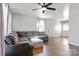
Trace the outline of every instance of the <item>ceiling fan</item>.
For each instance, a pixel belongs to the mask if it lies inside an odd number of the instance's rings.
[[[43,12],[44,14],[47,9],[50,10],[56,10],[56,8],[54,8],[48,7],[54,3],[36,3],[41,6],[41,8],[37,8],[32,10],[33,11],[40,9],[42,10],[42,14]]]

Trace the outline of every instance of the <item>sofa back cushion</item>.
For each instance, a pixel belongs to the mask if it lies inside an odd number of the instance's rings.
[[[27,37],[32,36],[32,32],[31,31],[25,32],[21,31],[23,32],[16,32],[18,35],[18,37]]]
[[[18,43],[18,34],[16,32],[13,32],[9,34],[12,35],[14,38],[14,42],[17,43]]]
[[[27,37],[27,34],[24,32],[16,32],[18,35],[18,37]]]
[[[18,34],[18,37],[31,37],[36,36],[40,36],[45,34],[45,32],[41,32],[35,31],[19,31],[15,32]]]

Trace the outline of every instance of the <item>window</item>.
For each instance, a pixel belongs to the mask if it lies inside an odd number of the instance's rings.
[[[40,32],[44,32],[45,30],[45,25],[44,20],[38,20],[37,23],[37,30]]]
[[[11,27],[11,12],[9,10],[8,15],[8,21],[7,28],[8,26],[7,30],[7,34],[12,32],[10,31],[12,30]]]

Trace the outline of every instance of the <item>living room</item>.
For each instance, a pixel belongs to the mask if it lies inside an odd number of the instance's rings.
[[[44,12],[43,14],[41,9],[35,10],[34,9],[39,7],[40,8],[41,8],[40,3],[22,3],[16,4],[18,3],[13,3],[11,4],[7,4],[9,5],[8,7],[10,8],[11,14],[12,23],[10,24],[12,24],[11,27],[12,32],[17,32],[17,33],[20,38],[18,38],[19,43],[20,42],[27,41],[28,39],[32,41],[30,42],[34,44],[32,44],[33,46],[33,51],[34,49],[33,54],[34,56],[34,54],[39,55],[37,54],[36,53],[40,52],[39,54],[42,52],[39,51],[42,51],[44,47],[43,48],[43,43],[46,42],[50,41],[48,40],[54,37],[58,37],[63,36],[61,37],[65,36],[63,37],[68,37],[68,30],[67,32],[68,28],[65,33],[65,31],[63,31],[64,28],[63,27],[61,31],[61,22],[62,24],[62,28],[64,25],[66,21],[66,25],[68,22],[68,18],[69,8],[68,4],[64,3],[60,4],[61,3],[57,4],[59,3],[55,4],[57,3],[52,4],[54,3],[49,3],[49,6],[48,7],[57,9],[55,10],[50,10],[50,9],[45,11],[45,14]],[[41,39],[45,42],[42,42],[38,39]],[[45,3],[41,3],[41,5],[43,4]],[[62,34],[61,32],[62,31]],[[37,40],[34,40],[35,39]]]
[[[78,40],[75,40],[70,37],[73,35],[69,35],[69,21],[72,17],[74,20],[75,18],[73,14],[76,13],[72,11],[76,11],[77,11],[78,7],[79,4],[76,4],[73,5],[68,3],[4,3],[3,5],[2,3],[3,9],[3,19],[5,24],[4,25],[4,34],[3,34],[5,37],[5,42],[6,44],[4,48],[5,48],[5,56],[68,56],[79,55],[78,48],[79,48],[78,45]],[[74,21],[70,21],[70,22],[74,23]],[[72,32],[73,34],[73,30],[71,30]],[[75,7],[73,6],[76,6],[77,5],[77,7]],[[75,8],[77,9],[75,10],[74,8]],[[72,36],[75,38],[74,36],[76,35]],[[45,9],[42,8],[47,8]],[[73,28],[72,26],[71,28]]]

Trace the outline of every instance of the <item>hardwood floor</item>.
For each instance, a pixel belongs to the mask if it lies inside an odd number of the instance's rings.
[[[35,56],[78,56],[79,54],[79,47],[78,47],[71,45],[68,44],[68,38],[61,37],[58,37],[54,38],[49,38],[48,43],[49,44],[44,44],[43,47],[44,48],[40,50],[36,50],[40,52],[34,55]]]

